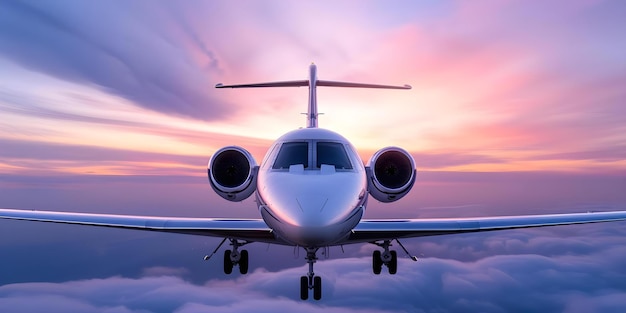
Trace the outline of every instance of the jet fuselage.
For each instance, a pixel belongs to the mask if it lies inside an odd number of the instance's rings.
[[[279,238],[294,245],[306,247],[319,247],[331,245],[346,238],[358,223],[363,215],[367,199],[367,182],[364,164],[349,141],[335,132],[318,128],[304,128],[287,133],[278,139],[268,151],[259,168],[256,193],[256,197],[262,218]]]

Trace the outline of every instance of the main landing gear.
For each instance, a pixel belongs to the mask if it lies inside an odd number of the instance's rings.
[[[248,241],[240,241],[236,239],[224,238],[218,246],[211,254],[204,257],[204,260],[209,260],[217,251],[223,244],[227,239],[230,240],[230,245],[233,247],[232,250],[228,249],[224,251],[223,263],[224,267],[224,274],[231,274],[235,265],[239,266],[239,272],[242,274],[247,274],[249,267],[249,258],[247,250],[243,250],[239,251],[239,247],[240,247],[249,243]]]
[[[321,277],[315,275],[313,269],[313,264],[317,261],[316,253],[319,248],[306,248],[307,254],[306,259],[309,266],[309,271],[307,276],[301,276],[300,285],[300,294],[302,300],[307,300],[309,296],[309,290],[313,290],[313,298],[316,300],[320,300],[322,295],[321,289],[322,285]]]
[[[388,248],[391,246],[391,240],[384,240],[382,243],[378,242],[370,242],[384,249],[383,251],[377,250],[373,252],[372,257],[372,265],[373,273],[377,275],[381,273],[383,264],[388,268],[389,274],[393,275],[397,273],[397,252]],[[402,244],[401,242],[396,239],[396,241],[404,251],[413,261],[417,261],[417,257],[410,255],[406,248]]]
[[[229,239],[232,250],[229,249],[224,252],[224,273],[231,274],[233,270],[234,266],[238,266],[241,274],[247,274],[249,267],[249,258],[247,250],[239,250],[239,248],[251,242],[248,241],[228,238],[224,238],[211,254],[204,257],[205,260],[209,260],[220,248]],[[300,283],[300,295],[302,300],[308,300],[311,289],[313,292],[313,299],[320,300],[322,296],[322,281],[321,277],[315,275],[313,268],[318,259],[316,255],[319,248],[314,247],[310,248],[305,248],[306,252],[306,258],[309,268],[308,272],[306,276],[301,276]],[[378,250],[374,251],[372,256],[373,272],[377,275],[381,273],[383,264],[387,267],[390,274],[397,274],[397,252],[389,249],[391,245],[392,240],[379,241],[369,242],[382,248],[382,251]],[[410,254],[400,241],[394,239],[403,250],[413,261],[417,261],[417,257]],[[328,247],[326,247],[322,254],[328,256]]]

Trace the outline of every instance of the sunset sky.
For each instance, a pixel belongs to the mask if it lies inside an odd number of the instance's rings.
[[[391,4],[371,2],[307,3],[190,1],[184,4],[116,1],[35,3],[9,1],[2,6],[0,40],[0,108],[3,119],[0,136],[3,145],[15,146],[10,155],[3,151],[0,167],[1,173],[30,173],[36,164],[37,172],[106,174],[201,173],[201,164],[189,164],[188,157],[208,158],[220,146],[236,143],[249,148],[259,160],[272,140],[287,131],[303,126],[307,93],[305,88],[258,90],[217,90],[212,87],[219,82],[229,83],[305,79],[310,62],[318,64],[320,78],[325,79],[413,85],[412,91],[320,89],[320,126],[338,131],[354,142],[367,160],[372,152],[387,145],[401,145],[415,154],[421,170],[518,171],[540,170],[613,172],[626,167],[626,36],[623,31],[623,4],[592,1],[569,1],[565,3],[407,1]],[[102,158],[87,161],[80,157],[36,155],[38,147],[54,150],[94,148]],[[153,153],[161,156],[140,161],[104,157],[112,153]]]
[[[420,175],[414,191],[404,200],[386,207],[373,202],[367,217],[412,217],[514,214],[626,208],[626,2],[591,0],[555,1],[9,1],[0,1],[0,207],[116,213],[192,216],[259,217],[251,200],[230,204],[211,194],[206,178],[206,165],[212,153],[225,145],[239,145],[251,151],[259,163],[274,138],[305,125],[307,88],[216,90],[215,83],[241,83],[305,79],[310,62],[317,64],[319,79],[388,84],[411,84],[410,91],[318,88],[320,126],[342,134],[356,146],[365,161],[379,148],[392,145],[403,147],[414,155]],[[625,223],[542,230],[471,236],[475,241],[452,252],[444,248],[460,244],[451,237],[407,244],[430,255],[422,266],[402,261],[408,274],[423,279],[410,289],[433,288],[441,305],[428,307],[398,300],[399,306],[389,307],[385,301],[357,304],[382,289],[339,291],[345,283],[361,284],[371,275],[368,260],[373,246],[356,246],[319,267],[331,273],[324,307],[300,303],[281,282],[296,283],[305,263],[294,259],[290,248],[267,255],[264,247],[256,248],[261,256],[252,265],[258,271],[236,281],[219,273],[222,264],[196,264],[199,255],[215,247],[214,239],[168,236],[0,221],[0,252],[11,267],[0,273],[0,307],[39,297],[71,299],[90,307],[82,312],[195,311],[228,304],[232,312],[245,311],[256,304],[272,308],[292,306],[306,312],[399,311],[459,311],[475,308],[488,312],[511,311],[511,303],[493,300],[499,286],[512,280],[524,290],[541,286],[521,283],[527,268],[519,259],[545,269],[555,282],[569,281],[571,271],[589,278],[608,268],[615,277],[594,285],[559,284],[564,293],[535,303],[570,313],[582,308],[622,311],[626,306],[626,272],[615,264],[624,264]],[[135,306],[120,302],[103,303],[70,290],[86,288],[97,294],[110,283],[136,290],[162,284],[180,285],[192,298],[159,308],[138,300]],[[126,264],[119,259],[146,246],[160,246],[156,241],[170,243],[186,261],[145,249],[146,256]],[[200,301],[207,289],[223,291],[233,289],[255,300],[236,306],[233,298]],[[27,247],[50,252],[53,273],[28,260],[38,254]],[[109,262],[92,271],[70,265],[97,255]],[[400,275],[379,280],[394,290],[411,283]],[[423,268],[452,285],[426,285]],[[463,289],[491,281],[489,291]],[[270,261],[278,255],[288,259],[278,266]],[[69,293],[51,295],[50,291],[60,286]],[[491,272],[494,268],[509,278],[502,280]],[[468,303],[456,300],[467,296],[478,300]],[[78,242],[78,238],[93,240],[93,245]],[[259,280],[273,292],[263,293]],[[22,300],[19,290],[31,292]],[[592,263],[602,254],[602,264]]]

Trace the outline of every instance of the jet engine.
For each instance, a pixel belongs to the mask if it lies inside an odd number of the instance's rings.
[[[227,200],[236,202],[244,200],[250,196],[256,190],[256,186],[258,167],[252,155],[246,149],[236,146],[230,146],[219,149],[210,159],[207,170],[210,183],[214,191],[223,198]]]
[[[417,173],[414,160],[410,154],[403,149],[396,147],[387,147],[376,152],[370,160],[368,166],[366,167],[368,179],[368,189],[370,194],[377,200],[383,202],[392,202],[398,200],[407,194],[411,189],[415,181]]]

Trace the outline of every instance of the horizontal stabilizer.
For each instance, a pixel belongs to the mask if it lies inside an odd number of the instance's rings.
[[[246,84],[225,85],[221,83],[216,84],[214,88],[251,88],[274,87],[298,87],[309,86],[309,100],[307,116],[307,128],[314,128],[318,127],[317,116],[318,118],[317,103],[317,95],[316,91],[317,87],[336,87],[359,88],[390,89],[405,90],[413,88],[409,85],[386,85],[363,83],[359,83],[338,81],[318,80],[317,77],[317,68],[315,64],[311,64],[309,67],[309,80],[300,80],[273,82],[252,83]]]
[[[263,83],[242,84],[232,85],[224,85],[220,83],[216,84],[215,88],[250,88],[273,87],[298,87],[309,86],[309,80],[297,80],[295,81],[269,82]]]
[[[380,85],[376,84],[358,83],[346,82],[336,81],[318,80],[316,84],[318,86],[338,87],[359,88],[366,88],[389,89],[410,89],[413,88],[409,85],[398,86],[390,85]]]
[[[394,85],[384,85],[363,83],[343,82],[339,81],[317,80],[315,86],[337,87],[358,88],[394,89],[410,89],[413,88],[409,85],[398,86]],[[288,81],[274,82],[228,85],[224,85],[220,83],[216,84],[215,88],[251,88],[274,87],[298,87],[309,86],[309,80],[297,80],[295,81]]]

